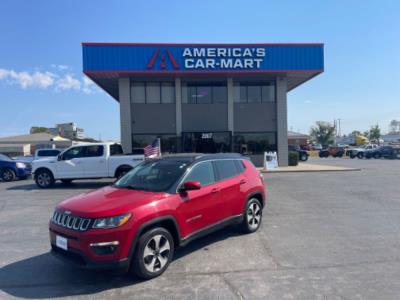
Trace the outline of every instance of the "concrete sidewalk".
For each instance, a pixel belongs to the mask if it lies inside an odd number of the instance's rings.
[[[319,164],[303,163],[299,163],[299,165],[297,166],[279,167],[275,169],[271,170],[267,170],[262,168],[257,168],[263,173],[274,173],[295,172],[322,172],[343,171],[359,171],[362,169],[356,168],[345,167],[339,166],[323,165]]]

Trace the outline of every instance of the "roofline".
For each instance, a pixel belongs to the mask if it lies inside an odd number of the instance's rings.
[[[312,72],[316,72],[315,76],[323,72],[323,69],[302,69],[300,70],[227,70],[199,71],[194,71],[176,70],[178,71],[172,70],[154,70],[150,71],[142,70],[84,70],[83,73],[87,75],[96,74],[111,74],[115,73],[126,74],[138,74],[142,75],[149,74],[155,75],[153,74],[233,74],[252,74],[256,73],[260,74],[283,73],[291,73]]]
[[[209,47],[216,46],[272,46],[315,46],[324,47],[324,43],[132,43],[110,42],[82,42],[81,45],[84,46],[211,46]]]

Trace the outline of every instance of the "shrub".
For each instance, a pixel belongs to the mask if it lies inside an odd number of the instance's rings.
[[[298,152],[294,151],[289,151],[289,166],[296,166],[298,165],[299,157],[299,156]]]

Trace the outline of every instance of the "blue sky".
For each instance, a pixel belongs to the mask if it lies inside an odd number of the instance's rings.
[[[336,118],[342,118],[342,132],[349,132],[355,129],[364,131],[377,122],[385,132],[391,119],[400,119],[400,1],[178,1],[10,1],[2,0],[0,4],[0,136],[14,135],[27,133],[32,125],[52,126],[56,123],[74,121],[84,128],[90,137],[108,139],[119,139],[119,106],[111,97],[85,80],[82,71],[81,42],[208,42],[212,43],[293,42],[325,42],[325,73],[304,84],[288,94],[289,127],[296,131],[308,132],[311,125],[318,120],[332,121]]]

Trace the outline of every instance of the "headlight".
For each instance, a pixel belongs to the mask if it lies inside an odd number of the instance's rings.
[[[17,162],[16,165],[17,168],[26,168],[26,164],[21,162]]]
[[[93,228],[112,228],[119,227],[123,225],[130,219],[131,215],[130,213],[126,213],[118,216],[109,217],[105,218],[101,218],[95,219],[93,226]]]

